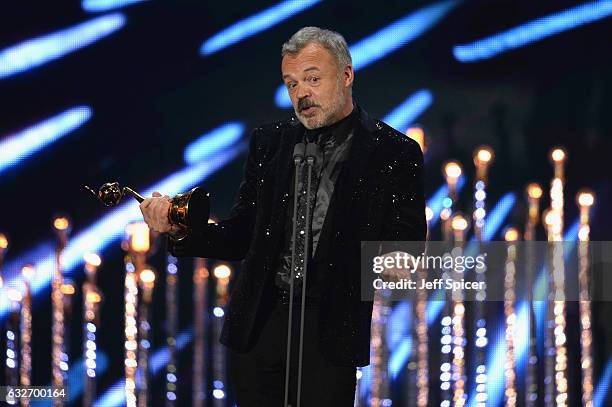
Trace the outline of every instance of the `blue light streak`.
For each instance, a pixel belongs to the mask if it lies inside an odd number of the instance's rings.
[[[456,0],[447,0],[424,7],[396,21],[382,29],[350,46],[349,48],[352,58],[354,71],[361,69],[381,59],[419,37],[436,24],[454,8],[460,3]],[[291,102],[285,86],[281,85],[277,89],[275,96],[275,102],[278,107],[285,108],[291,107]]]
[[[113,33],[123,27],[126,20],[123,14],[115,13],[98,17],[65,29],[22,42],[0,51],[0,80],[39,66],[62,57],[81,48],[85,47]]]
[[[391,353],[389,365],[389,371],[392,377],[396,377],[402,366],[404,366],[410,356],[410,352],[405,351],[411,349],[411,338],[408,332],[410,321],[404,320],[406,327],[398,327],[391,325],[391,330],[392,340],[388,340]],[[487,219],[487,223],[491,231],[491,234],[483,234],[483,240],[490,240],[495,233],[500,228],[503,221],[507,216],[515,203],[515,197],[514,193],[508,193],[502,197],[489,214]],[[427,324],[430,325],[437,319],[445,304],[446,299],[443,290],[437,290],[427,302],[426,313]],[[441,202],[447,195],[444,185],[427,201],[430,208],[435,205],[439,207],[438,213],[442,206]],[[408,302],[404,301],[394,308],[389,317],[390,322],[400,317],[395,313],[399,312],[403,314],[405,312],[400,305]],[[397,334],[396,330],[404,334],[401,340],[396,339]],[[434,199],[440,202],[438,205],[433,201]],[[410,347],[406,342],[410,340]],[[471,249],[468,246],[466,253]]]
[[[401,362],[403,366],[410,355],[410,351],[406,353],[406,346],[405,341],[412,341],[408,332],[411,323],[406,323],[407,318],[411,318],[411,304],[407,301],[402,301],[396,305],[389,316],[388,330],[386,339],[390,350],[392,350],[394,359],[394,367]],[[442,200],[448,195],[447,186],[443,185],[427,200],[427,205],[434,210],[434,219],[438,216],[442,206]],[[440,300],[436,301],[429,301],[427,309],[427,320],[429,324],[433,323],[444,304],[444,297],[438,295]],[[371,380],[371,365],[362,368],[361,387],[361,397],[363,397],[368,393]],[[458,191],[464,185],[463,176],[458,183]],[[394,354],[398,349],[402,349],[400,353]]]
[[[166,365],[169,359],[170,355],[168,347],[166,346],[151,356],[150,361],[150,371],[155,374]],[[191,328],[189,328],[178,335],[176,339],[176,349],[179,350],[183,349],[191,341],[193,336],[193,332]]]
[[[88,106],[76,106],[57,115],[40,122],[4,139],[0,144],[0,173],[8,168],[16,165],[28,158],[33,154],[78,128],[90,119],[92,115],[92,109]]]
[[[320,2],[322,0],[286,0],[264,10],[256,14],[235,23],[208,39],[201,45],[200,54],[204,56],[210,55],[252,36],[264,31],[302,11],[311,7]]]
[[[442,187],[440,187],[428,201],[427,206],[432,210],[433,216],[429,224],[429,228],[433,228],[438,222],[440,218],[440,213],[443,208],[443,204],[444,200],[448,197],[448,188],[445,183]],[[465,178],[462,174],[458,180],[456,186],[457,194],[459,194],[465,184]]]
[[[424,7],[396,21],[384,28],[352,45],[350,50],[353,58],[354,68],[356,70],[360,69],[384,57],[409,43],[419,37],[440,21],[444,17],[455,7],[459,4],[459,1],[453,0],[447,0]]]
[[[105,407],[116,406],[120,405],[125,402],[125,381],[121,380],[110,387],[102,396],[98,398],[94,404],[94,407]]]
[[[593,395],[593,403],[594,407],[605,407],[606,396],[610,388],[610,383],[612,383],[612,358],[610,358],[607,363],[606,367],[603,374],[595,388],[595,391]]]
[[[546,271],[546,265],[543,265],[538,273],[533,289],[533,298],[541,300],[534,300],[534,309],[537,332],[543,332],[543,327],[545,322],[547,306],[547,302],[541,299],[547,298],[548,284],[549,286],[548,275]],[[577,240],[580,224],[579,219],[576,219],[566,231],[564,237],[564,242],[572,242]],[[572,245],[570,250],[564,251],[564,255],[567,259],[572,255],[576,245]],[[594,211],[590,214],[593,216]],[[592,210],[597,208],[593,207]]]
[[[409,126],[414,123],[414,120],[422,114],[433,102],[433,95],[429,90],[421,89],[409,97],[390,113],[381,120],[404,134]]]
[[[361,374],[359,389],[359,397],[362,398],[366,397],[369,394],[371,385],[373,372],[372,367],[372,362],[366,366],[361,368],[362,376]]]
[[[515,194],[511,192],[504,195],[487,216],[485,233],[483,233],[483,241],[490,241],[501,226],[504,220],[510,212],[516,200]],[[443,290],[439,290],[434,293],[433,297],[429,299],[426,310],[427,320],[428,324],[432,323],[438,318],[439,314],[443,308],[446,300]],[[477,250],[477,245],[475,239],[472,239],[465,250],[465,255],[475,255]]]
[[[64,268],[67,272],[83,263],[82,255],[87,251],[100,252],[110,243],[123,235],[125,226],[132,221],[142,219],[138,205],[134,200],[130,200],[110,211],[98,221],[71,239],[62,256]],[[150,196],[153,191],[162,191],[170,195],[185,191],[221,168],[246,149],[246,143],[240,143],[209,158],[204,162],[192,165],[169,176],[146,190],[143,195]],[[22,290],[23,286],[21,276],[19,271],[23,264],[33,263],[37,271],[35,278],[32,282],[32,290],[35,295],[47,286],[51,280],[55,265],[55,259],[52,249],[45,255],[38,258],[19,258],[6,265],[6,273],[8,280],[5,284]],[[0,300],[0,320],[7,312],[10,305],[5,295]]]
[[[454,46],[453,53],[456,59],[461,62],[474,62],[493,57],[497,55],[526,45],[565,31],[576,28],[612,15],[612,1],[595,1],[578,6],[540,18],[486,38],[467,44]]]
[[[488,215],[486,221],[483,232],[483,241],[490,241],[495,235],[512,209],[516,201],[516,195],[511,192],[503,196],[502,198]]]
[[[401,341],[396,348],[394,348],[389,358],[388,367],[388,372],[392,380],[395,380],[413,351],[413,344],[412,337],[408,336]]]
[[[83,0],[81,4],[83,10],[89,12],[102,12],[120,8],[137,3],[143,2],[147,0]]]
[[[67,403],[74,403],[83,391],[84,387],[85,368],[84,367],[84,359],[81,358],[76,361],[72,362],[68,372],[68,380],[67,387],[69,390],[67,393]],[[108,357],[104,352],[97,351],[96,356],[96,372],[98,376],[105,372],[108,367],[109,362]],[[37,400],[34,405],[44,407],[51,406],[53,405],[52,400]],[[51,382],[46,386],[52,387]]]
[[[403,338],[409,336],[408,329],[412,322],[412,304],[407,301],[402,301],[395,306],[387,321],[387,333],[386,338],[387,344],[390,349],[396,348]]]
[[[428,301],[426,309],[426,316],[427,324],[430,325],[434,323],[439,316],[445,304],[446,300],[444,291],[439,291],[435,292],[433,296]]]
[[[396,305],[389,315],[387,337],[387,342],[390,350],[389,373],[394,380],[410,356],[412,349],[412,338],[408,331],[411,324],[411,306],[408,301],[402,301]],[[426,309],[426,316],[427,324],[431,325],[437,319],[445,304],[446,298],[443,290],[438,290],[429,298]],[[428,199],[427,204],[434,212],[434,218],[430,222],[430,226],[434,224],[433,220],[437,218],[442,208],[442,201],[448,195],[447,186],[443,185]],[[511,208],[508,196],[513,194],[509,193],[502,198],[491,212],[490,217],[495,212],[501,220],[494,223],[493,227],[498,229]],[[361,388],[362,398],[368,392],[371,379],[371,369],[369,365],[362,369]],[[464,184],[464,177],[460,177],[457,186],[457,191],[460,191]]]
[[[222,149],[226,148],[238,141],[244,132],[245,127],[242,123],[234,122],[230,122],[218,127],[187,146],[184,153],[184,160],[186,164],[193,164],[204,161],[215,154]]]
[[[94,404],[94,407],[116,407],[121,405],[125,405],[125,395],[124,380],[120,380],[120,381],[111,386]],[[165,346],[153,354],[150,359],[149,371],[151,376],[154,376],[164,367],[169,355],[169,350],[167,346]],[[192,339],[193,333],[191,327],[178,335],[176,341],[176,350],[181,351]]]
[[[427,206],[432,210],[433,216],[429,223],[429,229],[433,228],[439,221],[440,217],[440,213],[443,208],[443,202],[448,196],[448,187],[445,183],[442,187],[440,187],[428,201]],[[437,291],[429,300],[426,309],[426,318],[428,325],[431,325],[438,317],[444,306],[446,300],[443,291]],[[465,184],[465,178],[463,175],[458,179],[456,187],[458,195]]]
[[[506,358],[506,350],[505,329],[500,329],[492,347],[493,351],[489,353],[490,356],[487,362],[488,382],[487,390],[488,402],[491,405],[497,405],[503,396],[505,375],[504,365]],[[528,313],[528,303],[524,300],[517,305],[517,327],[515,347],[517,366],[523,365],[527,352],[529,334]],[[543,294],[538,292],[547,289],[545,269],[542,269],[538,274],[534,288],[534,298],[542,294],[539,298],[544,298]],[[567,231],[564,236],[564,241],[576,241],[579,221],[575,221]],[[545,311],[545,307],[539,307],[536,313],[536,318],[540,319],[538,325],[542,325]],[[477,403],[473,391],[470,400],[470,407],[476,407]],[[564,253],[566,259],[570,256],[571,250]],[[539,301],[535,301],[535,305],[544,304],[546,302]]]

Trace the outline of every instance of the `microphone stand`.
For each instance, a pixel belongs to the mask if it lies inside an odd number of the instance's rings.
[[[300,176],[300,168],[303,161],[305,149],[305,143],[297,143],[294,148],[294,152],[293,156],[294,160],[294,188],[293,211],[292,228],[293,226],[292,236],[291,259],[290,285],[289,304],[287,339],[286,369],[285,378],[285,383],[284,406],[288,407],[289,384],[290,372],[291,345],[292,343],[292,313],[294,290],[295,256],[295,252],[297,229],[296,231],[297,216],[298,196],[299,194],[298,187]]]
[[[307,169],[306,210],[306,217],[305,221],[306,225],[304,247],[303,277],[301,298],[300,331],[298,362],[297,406],[301,406],[301,387],[303,356],[303,342],[305,310],[306,288],[309,251],[310,225],[310,209],[312,178],[312,171],[315,160],[317,146],[316,143],[308,143],[305,147],[303,143],[298,143],[294,149],[294,163],[295,167],[294,178],[294,195],[292,249],[289,308],[287,342],[287,353],[285,383],[285,407],[291,407],[288,403],[289,384],[292,341],[292,324],[295,269],[295,247],[297,230],[296,226],[297,220],[297,207],[299,195],[298,186],[300,175],[299,169],[303,160],[305,150]]]
[[[297,407],[300,407],[301,401],[301,382],[302,374],[303,352],[304,321],[305,313],[306,287],[308,262],[309,256],[309,243],[311,195],[312,171],[315,160],[317,146],[316,143],[309,142],[306,147],[307,178],[306,211],[306,222],[304,258],[303,276],[301,306],[301,319],[300,332],[298,368],[297,401]]]

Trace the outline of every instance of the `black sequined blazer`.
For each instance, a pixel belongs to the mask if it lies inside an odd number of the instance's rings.
[[[320,302],[320,348],[327,359],[337,365],[362,366],[369,364],[370,332],[372,301],[361,301],[360,241],[420,241],[425,239],[426,230],[423,183],[423,158],[418,144],[379,120],[374,120],[357,105],[358,113],[351,150],[338,178],[322,230],[318,248],[312,264],[326,278]],[[304,127],[296,118],[256,128],[252,133],[244,176],[228,219],[205,226],[203,234],[189,236],[181,242],[169,242],[169,251],[176,256],[204,257],[227,260],[243,260],[243,266],[233,286],[220,341],[238,352],[246,352],[254,345],[267,318],[274,306],[274,274],[282,244],[293,164],[292,157],[294,146],[303,137]],[[386,247],[383,252],[392,251],[394,247]]]

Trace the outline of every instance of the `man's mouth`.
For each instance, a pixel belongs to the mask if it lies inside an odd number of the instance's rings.
[[[302,107],[300,110],[300,114],[304,114],[307,115],[313,113],[316,107],[315,105],[309,105],[311,106]]]

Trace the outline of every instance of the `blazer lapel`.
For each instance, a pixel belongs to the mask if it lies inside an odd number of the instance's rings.
[[[286,207],[288,197],[282,197],[289,191],[289,187],[288,183],[293,170],[293,153],[295,145],[300,141],[303,133],[303,128],[299,122],[294,119],[296,123],[292,126],[284,130],[281,134],[280,145],[276,155],[272,159],[270,163],[270,172],[267,174],[270,178],[269,182],[272,182],[274,186],[273,191],[273,206],[271,215],[276,224],[280,219],[284,219],[283,213],[279,213]]]
[[[359,188],[363,181],[363,176],[368,166],[370,157],[375,150],[378,144],[378,138],[376,134],[377,128],[374,122],[369,117],[366,112],[360,108],[360,115],[354,130],[354,136],[348,160],[344,164],[342,171],[337,181],[334,192],[338,192],[337,208],[335,209],[336,213],[346,211],[350,207],[359,191]]]

